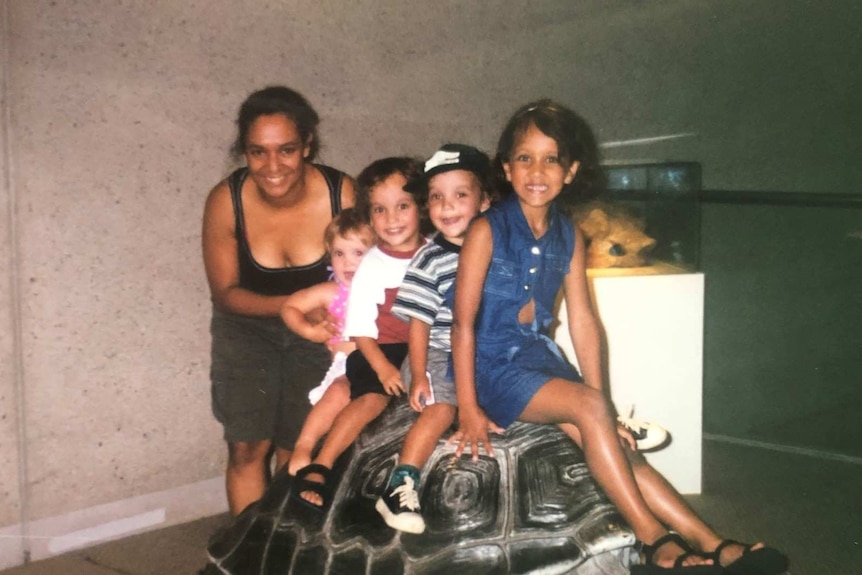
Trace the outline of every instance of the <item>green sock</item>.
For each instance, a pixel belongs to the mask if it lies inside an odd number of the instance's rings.
[[[393,471],[390,477],[389,485],[391,488],[395,488],[403,484],[405,477],[410,477],[413,481],[414,485],[418,486],[420,478],[420,470],[412,465],[402,465],[397,466]]]

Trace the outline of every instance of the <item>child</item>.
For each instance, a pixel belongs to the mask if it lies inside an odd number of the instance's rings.
[[[347,359],[346,374],[350,384],[350,402],[337,416],[318,454],[311,464],[297,471],[293,492],[298,493],[301,500],[316,508],[323,508],[329,501],[328,474],[337,458],[352,444],[364,427],[382,412],[391,397],[405,391],[400,375],[400,367],[407,354],[407,325],[391,314],[391,307],[410,261],[423,242],[420,232],[419,208],[413,195],[404,189],[404,185],[419,173],[420,164],[411,158],[397,157],[377,160],[363,170],[357,179],[357,209],[370,218],[371,226],[377,235],[377,245],[369,250],[356,273],[351,289],[343,335],[354,339],[357,349]]]
[[[486,212],[470,226],[462,248],[461,262],[470,262],[457,269],[452,338],[457,401],[459,406],[458,456],[468,446],[475,460],[481,445],[490,454],[488,420],[505,427],[515,420],[559,424],[582,447],[592,474],[643,542],[645,565],[635,567],[633,572],[660,573],[723,573],[722,566],[729,566],[729,572],[783,573],[787,559],[776,550],[730,542],[726,544],[690,510],[673,488],[642,459],[628,460],[623,447],[633,447],[633,438],[622,430],[623,443],[618,438],[611,404],[604,394],[600,365],[599,325],[593,313],[586,280],[584,238],[556,206],[556,198],[571,191],[581,171],[596,170],[596,156],[588,127],[575,113],[547,99],[522,107],[509,121],[498,143],[497,161],[515,193]],[[569,331],[584,377],[568,363],[548,336],[555,296],[562,286],[568,311]],[[682,536],[693,542],[702,554],[695,553]],[[683,536],[668,531],[662,523],[670,525]]]
[[[312,451],[321,437],[328,431],[335,417],[349,401],[349,386],[344,375],[347,355],[356,349],[355,344],[343,338],[341,334],[347,306],[347,298],[354,275],[362,258],[375,241],[374,231],[355,208],[348,208],[334,218],[324,232],[324,242],[330,257],[333,279],[295,293],[288,297],[281,309],[281,316],[286,325],[293,331],[306,339],[320,343],[326,343],[333,357],[333,361],[321,384],[309,392],[309,400],[314,406],[305,421],[288,464],[288,473],[292,475],[300,468],[310,463]],[[327,316],[320,319],[307,315],[322,309],[327,310]]]
[[[453,422],[456,409],[455,386],[447,374],[451,349],[450,335],[452,318],[450,293],[458,263],[460,248],[470,222],[490,205],[490,159],[474,147],[458,144],[446,144],[426,162],[423,176],[407,184],[408,189],[425,198],[430,220],[438,232],[432,241],[419,250],[411,262],[392,309],[394,314],[409,320],[409,330],[410,406],[421,414],[408,433],[399,458],[399,465],[394,469],[385,492],[376,502],[376,508],[390,527],[412,533],[422,533],[426,526],[420,514],[417,491],[421,469],[431,454],[440,436]]]

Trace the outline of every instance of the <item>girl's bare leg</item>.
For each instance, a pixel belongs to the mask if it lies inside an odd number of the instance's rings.
[[[649,464],[641,453],[632,450],[624,441],[620,443],[631,465],[635,479],[643,497],[652,512],[664,525],[677,532],[700,552],[712,552],[723,539],[699,517],[675,488],[654,468]],[[727,565],[740,557],[745,549],[740,545],[730,545],[722,553],[721,565]],[[569,424],[558,425],[577,445],[582,446],[582,438],[576,426]],[[762,547],[762,543],[758,543],[752,548],[756,549]]]
[[[693,511],[675,488],[656,470],[646,460],[643,455],[624,447],[631,462],[634,474],[641,492],[651,509],[662,522],[673,530],[678,532],[698,550],[705,553],[713,551],[723,539]],[[742,556],[745,548],[741,545],[731,545],[722,550],[720,563],[725,567]],[[757,543],[751,548],[756,549],[763,547],[763,543]]]
[[[695,544],[699,549],[714,548],[721,540],[715,532],[698,517],[672,485],[648,463],[642,454],[632,450],[621,441],[621,446],[630,463],[638,487],[648,507],[661,523],[681,534],[686,540]],[[582,446],[581,436],[577,428],[570,424],[560,424],[560,429],[566,433],[577,445]]]
[[[337,416],[323,445],[314,462],[331,469],[338,457],[354,442],[365,427],[373,420],[382,413],[390,400],[390,396],[373,393],[367,393],[350,402]],[[318,494],[312,491],[303,491],[299,495],[307,501],[318,506],[324,503]],[[323,481],[323,477],[317,474],[309,474],[306,478],[310,481]]]
[[[405,439],[399,459],[399,464],[412,466],[421,469],[428,460],[436,446],[439,439],[454,420],[456,410],[455,406],[443,403],[426,406],[417,420],[411,427]]]
[[[303,425],[300,435],[296,443],[288,464],[288,471],[289,475],[295,475],[297,471],[310,463],[313,451],[320,439],[330,430],[336,417],[350,402],[350,395],[349,384],[345,376],[335,379],[320,400],[312,409]]]
[[[649,508],[635,480],[632,468],[621,447],[616,428],[616,423],[608,401],[601,392],[593,388],[561,379],[552,379],[535,394],[519,417],[523,421],[539,423],[570,423],[578,428],[587,463],[593,475],[634,531],[637,538],[646,543],[652,543],[668,532]],[[669,568],[684,551],[672,542],[659,548],[652,559],[655,564]],[[683,565],[695,565],[709,562],[695,556],[685,559]]]

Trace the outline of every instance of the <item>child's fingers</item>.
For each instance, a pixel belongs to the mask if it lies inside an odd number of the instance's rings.
[[[456,458],[460,458],[463,453],[466,444],[463,440],[463,432],[459,431],[451,436],[448,441],[449,443],[456,442],[457,444],[456,448],[455,453]]]
[[[471,458],[473,462],[478,461],[479,457],[479,453],[480,445],[482,445],[482,442],[479,438],[475,441],[471,442],[471,453],[472,457]]]
[[[463,432],[459,430],[452,435],[447,441],[448,443],[457,442],[455,453],[456,458],[460,458],[468,446],[470,446],[471,457],[473,461],[478,461],[478,442],[472,440],[466,436]]]
[[[422,393],[415,393],[411,392],[409,404],[414,411],[420,412],[423,410],[422,397]]]
[[[485,450],[487,454],[490,458],[494,456],[494,452],[491,440],[487,440],[484,445],[485,446]]]
[[[476,439],[473,443],[473,461],[477,461],[479,457],[479,452],[481,448],[484,448],[486,452],[489,456],[493,456],[493,450],[487,431],[488,426],[484,426]]]
[[[637,446],[636,441],[630,431],[622,427],[618,427],[618,434],[622,443],[627,446],[633,451],[637,451]]]

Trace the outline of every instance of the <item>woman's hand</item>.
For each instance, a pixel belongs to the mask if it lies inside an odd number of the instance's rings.
[[[412,409],[418,412],[422,412],[426,404],[431,398],[431,391],[430,382],[426,374],[413,374],[410,387],[409,402]]]
[[[460,457],[466,447],[470,447],[473,461],[477,461],[479,454],[479,445],[484,446],[486,453],[493,458],[493,449],[490,442],[488,433],[489,431],[499,434],[503,433],[503,429],[491,421],[480,407],[472,408],[459,408],[459,430],[449,438],[448,443],[457,442],[456,457]]]
[[[306,314],[305,318],[307,322],[307,326],[301,334],[304,338],[317,343],[325,343],[329,341],[333,338],[340,335],[342,327],[338,325],[338,319],[327,312],[328,313]]]

